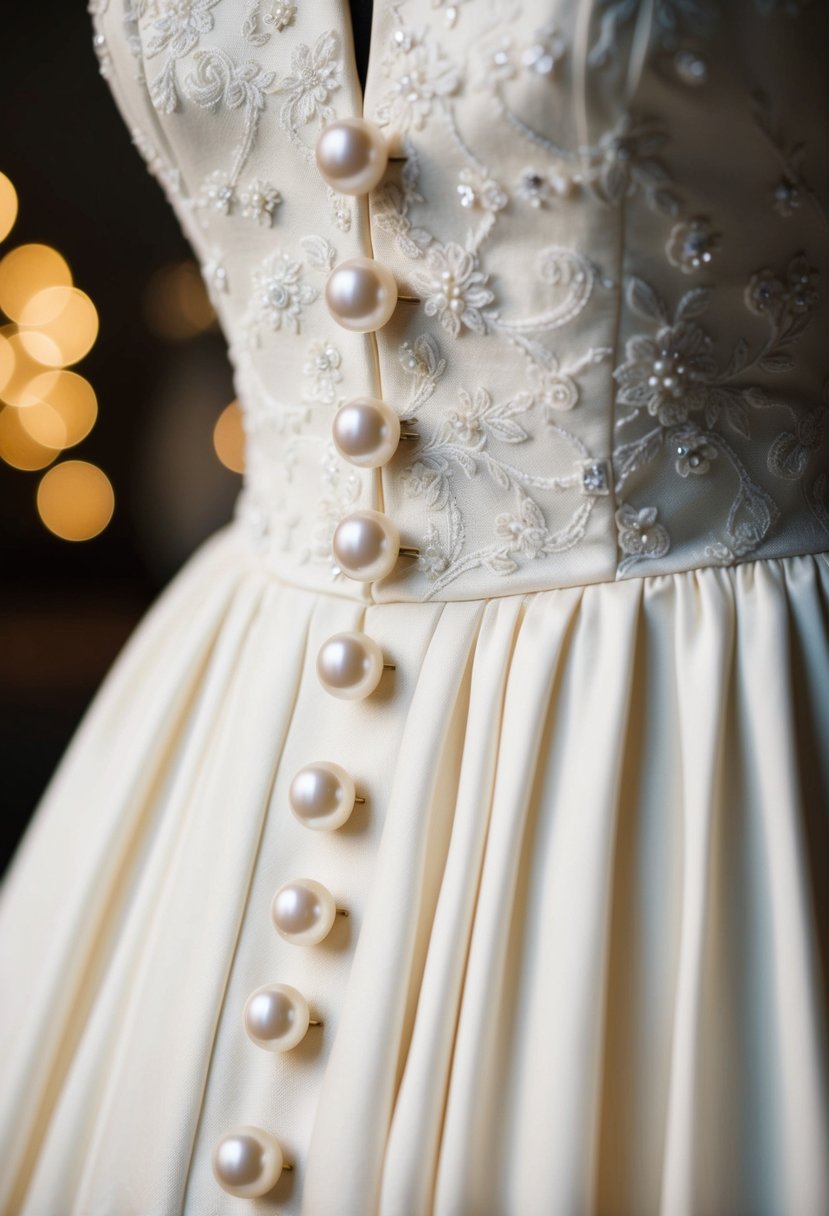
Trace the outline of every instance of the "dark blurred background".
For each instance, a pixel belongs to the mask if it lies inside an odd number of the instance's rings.
[[[240,435],[224,341],[218,331],[196,266],[173,213],[130,140],[93,54],[91,21],[82,0],[41,0],[4,12],[0,55],[0,207],[0,671],[0,795],[2,831],[0,870],[4,868],[59,758],[110,663],[148,605],[201,540],[229,519],[239,483]],[[69,369],[94,389],[98,414],[85,437],[65,448],[89,424],[91,395],[86,385],[53,370],[63,359],[52,315],[77,304],[79,333],[95,313],[64,284],[36,298],[49,254],[22,248],[34,244],[50,246],[68,262],[73,282],[94,304],[100,326],[92,348]],[[17,195],[17,218],[6,234]],[[49,362],[45,368],[31,362],[33,354]],[[4,300],[19,314],[10,318]]]

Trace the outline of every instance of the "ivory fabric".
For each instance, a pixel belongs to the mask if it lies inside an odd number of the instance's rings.
[[[195,555],[136,631],[95,700],[31,824],[0,893],[0,1212],[21,1216],[229,1216],[246,1210],[308,1216],[818,1216],[829,1209],[829,1074],[827,1070],[829,658],[825,416],[826,98],[821,79],[827,15],[821,4],[757,3],[377,0],[364,108],[353,62],[347,1],[95,0],[96,50],[120,108],[193,241],[225,328],[248,426],[248,473],[236,520]],[[334,196],[312,164],[320,124],[365,108],[404,155],[368,200]],[[320,293],[330,266],[361,253],[385,260],[412,296],[374,336],[346,334],[326,312]],[[330,446],[331,417],[344,399],[375,394],[415,421],[420,438],[377,472],[350,468]],[[366,587],[336,569],[330,536],[341,515],[364,505],[386,511],[422,554]],[[212,1146],[242,1123],[274,1133],[294,1167],[259,1201],[230,1198],[211,1173]],[[250,991],[270,981],[294,984],[323,1023],[288,1054],[270,1057],[245,1037],[241,1013]],[[318,758],[343,764],[367,799],[338,832],[310,832],[291,814],[286,792],[297,769]],[[320,687],[314,668],[321,643],[341,630],[364,630],[394,666],[365,701],[337,701]],[[317,947],[295,947],[277,936],[268,916],[273,891],[293,877],[317,878],[349,913]]]

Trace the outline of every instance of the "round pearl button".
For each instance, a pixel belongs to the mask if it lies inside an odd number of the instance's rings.
[[[337,913],[334,897],[323,885],[312,879],[296,879],[282,886],[273,897],[271,912],[274,926],[279,934],[288,942],[298,945],[314,945],[320,943],[330,932]]]
[[[332,425],[332,436],[335,447],[343,458],[355,465],[365,468],[375,468],[389,462],[400,442],[401,426],[399,417],[385,401],[369,398],[357,398],[344,404],[335,415]]]
[[[356,798],[356,791],[353,779],[341,766],[331,762],[316,762],[305,767],[296,774],[289,789],[289,803],[294,814],[306,827],[317,830],[333,830],[341,827],[349,818],[353,810]]]
[[[332,635],[321,647],[317,657],[317,674],[324,688],[332,695],[343,699],[354,700],[365,698],[373,692],[381,678],[384,664],[381,648],[376,641],[365,634],[356,632],[346,632]]]
[[[399,556],[400,538],[396,524],[386,515],[370,509],[364,509],[345,516],[336,527],[332,540],[332,551],[342,571],[353,579],[366,582],[381,579],[391,572]]]
[[[385,137],[377,125],[361,117],[348,117],[330,123],[323,129],[317,141],[315,155],[318,170],[328,185],[344,194],[357,196],[367,193],[377,185],[386,170],[388,159],[388,149]]]
[[[347,330],[364,333],[377,330],[387,323],[395,309],[398,296],[397,283],[390,269],[372,258],[358,257],[340,263],[330,273],[325,286],[325,300],[330,313],[335,321]]]
[[[278,1141],[266,1131],[253,1126],[242,1126],[225,1135],[214,1148],[212,1162],[214,1175],[220,1186],[231,1195],[242,1198],[258,1198],[267,1194],[278,1181],[283,1169],[283,1153]]]
[[[308,1004],[303,995],[294,987],[284,984],[262,986],[250,994],[245,1006],[243,1017],[246,1033],[256,1045],[268,1051],[283,1052],[291,1050],[304,1038],[310,1023],[310,1012]]]

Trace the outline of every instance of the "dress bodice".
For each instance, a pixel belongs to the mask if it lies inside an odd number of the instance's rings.
[[[374,601],[474,598],[824,550],[828,535],[826,302],[818,286],[829,256],[825,4],[790,0],[375,0],[366,94],[361,98],[347,0],[92,0],[96,50],[135,142],[167,192],[202,268],[228,343],[248,438],[247,470],[238,515],[264,556],[288,581]],[[363,114],[380,125],[396,158],[370,194],[348,198],[324,182],[313,157],[320,130],[334,118]],[[402,297],[388,322],[374,333],[351,333],[331,317],[323,296],[331,269],[353,257],[373,257],[392,270]],[[384,512],[419,556],[401,557],[388,577],[366,584],[345,577],[332,553],[332,535],[342,517],[364,507]],[[331,440],[332,419],[341,404],[362,395],[387,401],[414,434],[378,469],[359,468],[340,455]]]

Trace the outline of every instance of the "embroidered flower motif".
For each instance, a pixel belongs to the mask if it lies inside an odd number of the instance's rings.
[[[550,368],[532,360],[527,367],[527,378],[532,388],[534,398],[543,408],[545,412],[552,411],[557,412],[570,410],[577,404],[579,396],[577,386],[571,377],[559,371],[557,363]]]
[[[518,58],[513,40],[509,35],[502,35],[493,47],[490,43],[490,48],[482,66],[480,84],[485,87],[493,80],[504,81],[514,78],[517,72],[518,64]]]
[[[767,462],[769,470],[776,476],[785,480],[799,480],[806,470],[813,452],[819,448],[822,442],[826,425],[827,407],[819,405],[803,414],[797,415],[794,432],[782,432],[773,442],[769,451]]]
[[[703,475],[708,472],[712,461],[717,459],[718,453],[716,446],[697,428],[678,429],[672,436],[676,456],[675,467],[680,476],[686,478],[690,475]]]
[[[200,195],[201,199],[201,204],[226,215],[230,214],[237,201],[236,193],[227,173],[221,170],[216,170],[207,177],[202,184]]]
[[[489,212],[498,212],[508,205],[508,195],[495,180],[483,176],[475,170],[466,168],[460,171],[457,191],[461,205],[468,209],[477,208]]]
[[[667,531],[661,524],[657,523],[657,508],[653,507],[638,509],[626,503],[622,503],[615,514],[619,545],[623,553],[632,558],[657,558],[663,556],[670,550],[670,540]],[[626,564],[622,562],[620,568]]]
[[[259,46],[266,44],[269,40],[272,32],[280,33],[295,20],[297,5],[284,0],[249,0],[249,5],[242,27],[242,34],[251,44]]]
[[[271,183],[257,179],[247,186],[240,196],[243,217],[253,220],[261,226],[271,226],[276,208],[282,201],[282,195]]]
[[[666,169],[653,155],[667,143],[667,135],[661,127],[652,122],[634,122],[630,116],[624,116],[615,129],[602,136],[595,152],[587,151],[589,176],[596,175],[602,197],[612,205],[617,205],[641,188],[649,206],[666,214],[675,214],[678,201],[668,185],[670,179]],[[598,157],[598,165],[592,164]]]
[[[496,315],[486,308],[494,299],[493,293],[486,285],[488,276],[478,268],[477,258],[458,244],[450,243],[444,246],[434,243],[426,254],[426,272],[414,275],[415,284],[424,297],[424,309],[427,316],[437,316],[445,330],[453,337],[457,337],[463,326],[482,335],[487,332],[487,319]]]
[[[676,323],[661,325],[654,338],[638,335],[628,340],[626,347],[626,361],[615,370],[614,375],[619,385],[618,403],[636,408],[644,407],[665,426],[685,422],[690,411],[702,409],[706,401],[706,386],[717,370],[712,355],[713,343],[700,327],[691,321],[680,320]]]
[[[214,20],[211,11],[220,0],[158,0],[150,33],[146,40],[144,54],[148,60],[166,52],[166,62],[159,76],[153,81],[150,91],[152,103],[157,110],[166,113],[172,113],[178,108],[179,94],[176,76],[176,61],[187,55],[197,44],[202,34],[210,32],[213,28]]]
[[[720,0],[657,0],[653,7],[649,38],[662,50],[675,50],[683,34],[687,34],[704,39],[710,37],[716,29],[720,15]],[[602,15],[598,39],[588,54],[588,63],[594,67],[604,65],[618,44],[619,30],[639,12],[636,0],[606,0],[605,9]],[[774,3],[778,0],[758,0],[764,3]]]
[[[400,364],[404,371],[421,378],[439,376],[445,368],[445,360],[441,359],[437,344],[430,335],[421,335],[415,341],[413,345],[408,341],[401,343],[398,352]]]
[[[284,252],[277,250],[267,258],[253,276],[254,289],[253,308],[259,324],[275,331],[284,327],[295,333],[299,332],[303,306],[316,300],[317,290],[302,280],[302,268],[300,263],[292,259]]]
[[[412,496],[425,498],[428,505],[434,506],[439,504],[444,492],[444,480],[448,473],[448,466],[437,467],[433,464],[427,464],[421,461],[416,461],[401,474],[401,480],[407,491]]]
[[[341,360],[340,352],[327,340],[320,340],[310,344],[303,370],[305,375],[312,382],[307,395],[309,399],[332,405],[336,397],[336,385],[342,381],[342,374],[340,370]]]
[[[564,198],[571,194],[574,186],[582,178],[579,174],[569,175],[565,172],[542,173],[534,167],[527,167],[522,172],[519,178],[517,189],[518,196],[537,208],[547,206],[557,198]]]
[[[521,62],[524,67],[544,77],[552,77],[555,73],[559,64],[566,52],[566,42],[557,27],[553,25],[537,31],[532,42],[521,52]]]
[[[768,315],[773,317],[781,313],[785,305],[785,286],[770,268],[766,268],[752,275],[744,294],[746,307],[753,313],[759,316]]]
[[[673,227],[666,245],[666,252],[669,262],[686,274],[691,274],[709,266],[720,243],[720,235],[712,232],[707,218],[701,216],[677,224]]]
[[[487,390],[479,386],[473,396],[463,388],[458,389],[457,395],[460,408],[447,412],[446,419],[455,439],[468,446],[481,447],[488,437],[507,443],[520,443],[528,438],[527,432],[514,419],[514,415],[525,412],[530,403],[525,393],[504,404],[496,404]]]
[[[786,314],[793,316],[805,316],[810,314],[818,300],[818,275],[803,254],[797,254],[788,264],[785,284],[771,269],[766,268],[753,275],[746,289],[745,302],[750,311],[760,316],[767,316],[779,325],[785,318]]]
[[[159,0],[156,17],[152,23],[153,32],[147,40],[146,55],[150,58],[166,50],[174,59],[181,58],[189,53],[198,42],[201,35],[213,29],[214,20],[210,11],[218,4],[220,0]]]
[[[329,95],[339,87],[341,66],[338,56],[338,42],[335,34],[329,31],[320,35],[312,48],[302,42],[295,48],[291,57],[291,74],[277,84],[274,91],[286,96],[281,115],[283,124],[294,130],[316,118],[321,126],[333,118],[334,112],[328,101]]]
[[[376,111],[376,121],[382,125],[391,125],[398,131],[423,128],[431,115],[434,107],[458,88],[460,81],[458,69],[437,44],[425,41],[422,32],[416,35],[400,30],[395,32],[390,45],[392,51],[385,64],[386,73],[393,83]]]
[[[435,580],[449,568],[449,558],[440,541],[437,529],[432,523],[428,530],[417,561],[418,567],[431,581]]]
[[[518,513],[502,513],[497,516],[495,522],[495,531],[498,538],[506,543],[507,550],[517,552],[530,559],[537,559],[546,552],[549,539],[549,534],[543,513],[535,501],[521,492],[519,496],[519,506]]]

